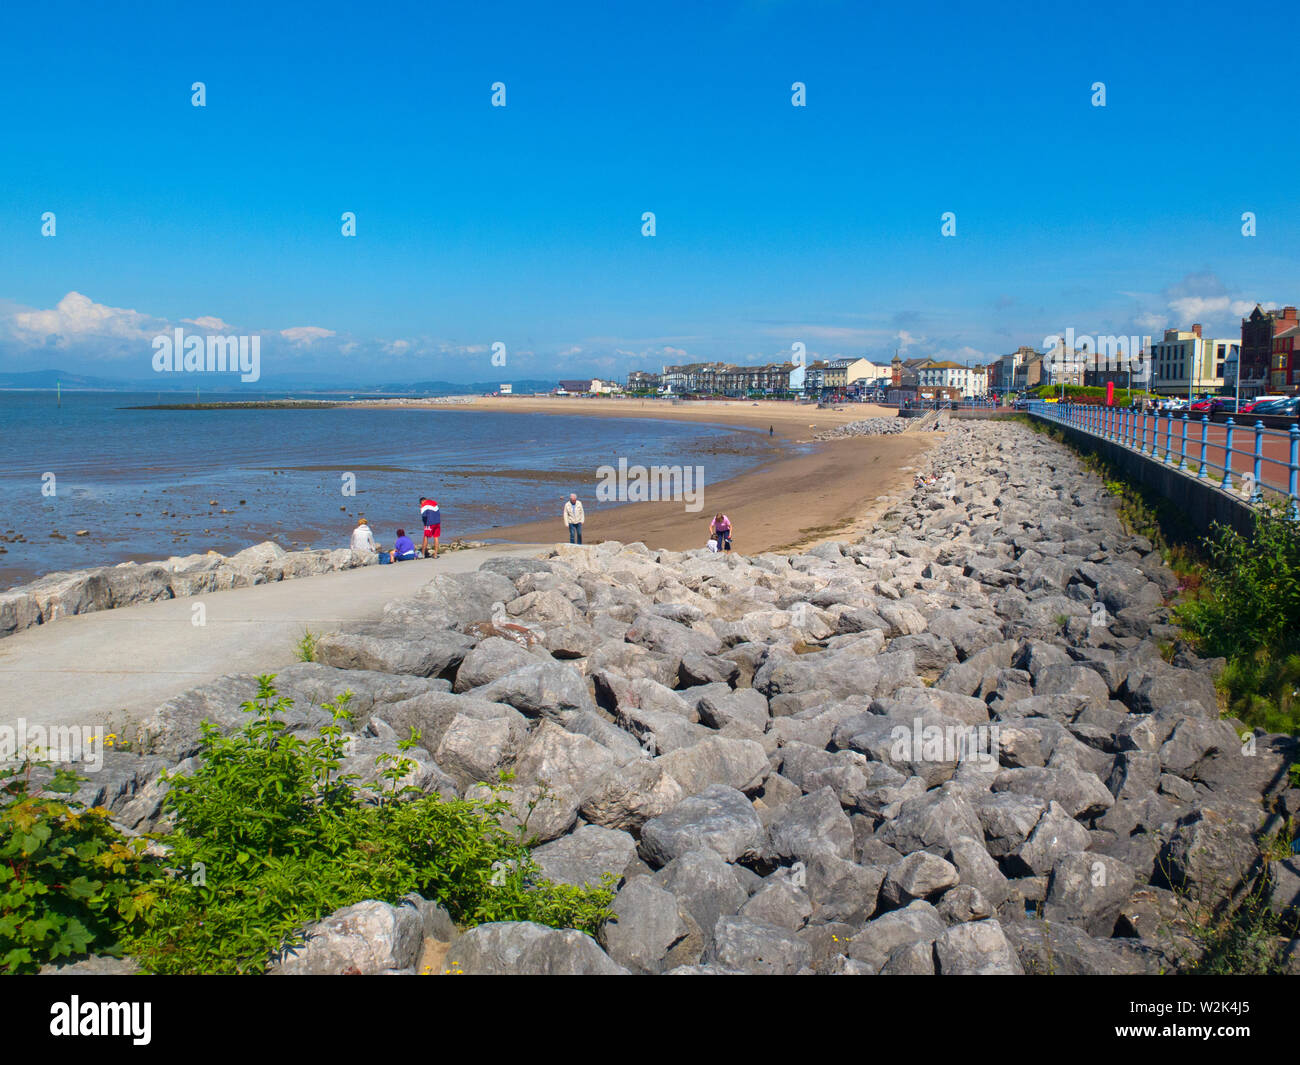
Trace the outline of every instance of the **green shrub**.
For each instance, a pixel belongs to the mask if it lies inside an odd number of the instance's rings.
[[[1196,594],[1178,607],[1176,617],[1206,655],[1224,657],[1229,661],[1220,683],[1227,693],[1230,711],[1245,722],[1276,731],[1295,731],[1300,725],[1300,585],[1300,530],[1277,511],[1266,511],[1258,514],[1253,536],[1244,536],[1228,526],[1218,526],[1206,542],[1207,562]]]
[[[91,952],[117,954],[120,930],[149,904],[150,898],[142,883],[154,874],[152,860],[143,856],[144,840],[127,840],[110,824],[107,810],[87,807],[69,796],[76,790],[78,778],[66,770],[56,771],[44,788],[31,783],[32,768],[45,764],[26,761],[19,766],[0,771],[0,973],[34,972],[43,964]]]
[[[305,629],[303,635],[295,645],[295,650],[298,660],[304,662],[311,662],[315,661],[316,644],[319,636]]]
[[[613,896],[607,884],[592,889],[552,884],[540,875],[522,833],[502,826],[509,809],[497,785],[492,801],[443,800],[400,784],[412,763],[394,756],[383,769],[378,794],[358,787],[352,777],[341,775],[348,695],[326,706],[334,720],[310,740],[288,732],[281,717],[292,701],[277,695],[271,676],[262,676],[258,698],[242,706],[253,718],[238,732],[226,737],[205,724],[199,768],[190,776],[172,776],[165,806],[176,826],[160,840],[169,848],[170,874],[157,877],[152,887],[158,899],[132,931],[127,947],[147,971],[159,973],[244,973],[261,971],[270,953],[294,941],[302,926],[365,898],[395,902],[410,891],[439,900],[462,926],[501,920],[527,920],[594,933],[606,916]]]

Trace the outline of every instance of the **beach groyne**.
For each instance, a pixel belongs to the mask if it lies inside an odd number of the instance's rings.
[[[450,940],[447,966],[471,972],[950,974],[1152,973],[1192,968],[1205,950],[1204,923],[1256,888],[1291,929],[1300,877],[1288,861],[1265,861],[1266,840],[1300,795],[1287,780],[1295,741],[1221,719],[1214,677],[1223,663],[1201,660],[1178,643],[1167,605],[1177,585],[1152,543],[1123,529],[1116,502],[1070,450],[1017,424],[954,423],[929,455],[938,483],[901,494],[868,535],[787,555],[657,551],[642,544],[561,545],[542,558],[495,558],[473,573],[435,576],[417,596],[390,602],[382,617],[322,636],[313,661],[282,670],[276,685],[295,702],[289,728],[310,733],[330,720],[320,706],[347,689],[357,716],[348,770],[375,781],[387,757],[413,758],[410,780],[423,791],[479,797],[503,769],[514,773],[510,806],[538,841],[534,854],[548,878],[578,884],[615,876],[614,915],[597,939],[519,921],[434,931],[419,909],[395,900],[364,902],[310,928],[292,972],[415,972],[422,934]],[[150,755],[110,755],[93,794],[135,832],[154,825],[163,791],[155,773],[195,753],[201,720],[236,729],[256,679],[235,675],[166,701],[144,725]],[[403,752],[396,739],[414,728],[419,744]]]

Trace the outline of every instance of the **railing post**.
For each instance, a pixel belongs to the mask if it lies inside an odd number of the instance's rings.
[[[1171,463],[1172,445],[1173,413],[1171,412],[1167,415],[1166,430],[1166,441],[1164,461],[1167,464]]]
[[[1253,505],[1262,502],[1262,467],[1264,428],[1262,420],[1257,420],[1255,424],[1254,468],[1254,485],[1250,500]]]
[[[1197,477],[1203,479],[1207,477],[1207,443],[1209,419],[1208,413],[1202,416],[1201,423],[1200,457]]]
[[[1180,461],[1178,467],[1179,471],[1184,471],[1188,469],[1187,458],[1188,426],[1190,415],[1187,411],[1182,415],[1181,438],[1181,448]]]
[[[1235,424],[1234,419],[1229,417],[1226,423],[1226,431],[1224,473],[1220,487],[1229,492],[1232,488],[1232,480],[1231,476],[1233,457],[1233,444]]]
[[[1288,491],[1289,496],[1288,511],[1288,517],[1292,520],[1300,519],[1300,500],[1298,500],[1298,487],[1297,482],[1300,471],[1300,426],[1293,422],[1289,431],[1290,446],[1289,455],[1289,468]]]

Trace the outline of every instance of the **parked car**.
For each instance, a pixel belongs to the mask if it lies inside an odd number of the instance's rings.
[[[1287,417],[1295,417],[1300,411],[1300,397],[1289,397],[1266,405],[1260,404],[1253,413]]]
[[[1234,397],[1216,397],[1210,401],[1210,413],[1237,413],[1238,400]]]
[[[1263,413],[1266,412],[1258,409],[1264,405],[1271,405],[1279,401],[1289,398],[1281,395],[1265,395],[1247,403],[1242,406],[1240,412],[1243,413]]]

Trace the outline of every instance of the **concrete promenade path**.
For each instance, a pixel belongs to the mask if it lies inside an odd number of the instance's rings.
[[[510,555],[535,555],[547,549],[544,545],[495,545],[442,554],[438,559],[368,567],[67,617],[0,639],[0,726],[24,717],[28,725],[119,725],[140,719],[163,701],[203,682],[231,673],[259,673],[282,668],[297,661],[295,645],[306,629],[321,635],[345,622],[377,617],[387,602],[419,591],[435,574],[475,571],[488,558]],[[207,623],[193,624],[195,605],[203,603]]]

